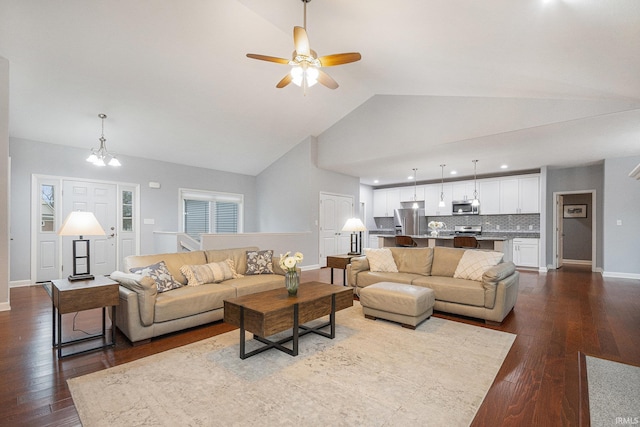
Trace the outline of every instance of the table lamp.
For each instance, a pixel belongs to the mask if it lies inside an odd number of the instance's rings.
[[[362,250],[362,232],[366,231],[366,227],[359,218],[349,218],[342,229],[342,231],[346,231],[351,232],[351,246],[350,250],[349,255],[360,255]],[[358,233],[359,235],[359,241],[358,238]]]
[[[87,280],[93,280],[94,276],[90,274],[90,241],[87,239],[83,239],[83,236],[106,235],[100,224],[92,212],[72,211],[67,217],[58,231],[57,234],[61,236],[74,236],[78,235],[80,239],[74,239],[72,243],[73,245],[73,274],[68,277],[68,281]],[[85,260],[86,264],[84,269],[81,270],[80,260]]]

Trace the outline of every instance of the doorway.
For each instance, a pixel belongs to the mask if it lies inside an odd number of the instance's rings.
[[[68,276],[73,271],[72,242],[75,237],[62,237],[57,235],[57,231],[70,212],[79,210],[93,212],[105,232],[105,236],[84,236],[90,243],[91,262],[90,269],[93,275],[107,275],[120,268],[124,257],[138,253],[139,232],[138,197],[138,185],[122,183],[85,180],[58,177],[38,176],[34,175],[32,179],[32,244],[31,277],[34,282],[42,282]]]
[[[596,228],[596,190],[582,190],[584,191],[554,192],[555,207],[553,221],[554,236],[553,243],[554,266],[557,270],[566,264],[588,265],[592,271],[596,271],[596,255],[597,251]]]
[[[319,265],[326,266],[326,257],[338,254],[345,254],[349,252],[350,244],[350,233],[341,231],[348,218],[353,217],[354,203],[353,196],[341,195],[326,193],[320,193],[319,234]]]

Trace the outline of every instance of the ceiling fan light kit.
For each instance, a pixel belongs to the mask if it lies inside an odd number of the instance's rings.
[[[293,32],[295,50],[293,52],[291,60],[282,58],[250,53],[245,56],[254,59],[290,65],[292,68],[289,73],[282,78],[276,85],[277,88],[282,88],[293,82],[296,85],[304,88],[306,93],[306,88],[313,86],[319,82],[323,85],[331,89],[335,89],[339,86],[337,82],[320,68],[345,64],[357,61],[361,59],[361,54],[356,52],[335,54],[324,56],[318,58],[317,53],[311,49],[306,29],[306,4],[312,0],[301,0],[304,4],[304,27],[295,26]]]

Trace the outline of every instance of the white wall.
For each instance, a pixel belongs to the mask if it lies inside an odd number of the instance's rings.
[[[605,159],[604,170],[604,218],[602,222],[604,230],[604,275],[614,277],[628,277],[640,279],[640,246],[637,241],[640,236],[640,181],[627,176],[640,162],[640,156],[631,157],[610,159]],[[621,221],[621,225],[617,225],[617,220]]]
[[[141,235],[140,250],[142,254],[154,253],[154,231],[179,231],[179,188],[199,189],[244,194],[244,232],[257,232],[255,177],[140,158],[119,156],[123,166],[116,168],[107,167],[97,168],[86,161],[92,139],[90,134],[87,139],[87,148],[83,149],[11,138],[10,143],[10,150],[12,158],[11,202],[11,228],[14,239],[11,246],[11,281],[30,280],[30,249],[31,237],[30,213],[31,175],[36,174],[131,183],[140,185],[141,219],[154,219],[155,225],[145,225],[141,223]],[[149,180],[161,183],[161,189],[153,189],[148,186]]]
[[[287,249],[293,251],[301,251],[305,256],[305,263],[314,264],[319,263],[319,232],[318,228],[320,192],[348,195],[353,196],[356,209],[359,204],[359,178],[319,169],[317,165],[317,141],[313,136],[303,141],[259,174],[256,181],[259,217],[259,231],[264,232],[310,232],[304,247]]]
[[[10,191],[9,185],[10,181],[9,168],[9,61],[0,56],[0,200],[6,201],[0,204],[0,311],[10,310],[9,291],[9,268],[10,250],[9,219]]]

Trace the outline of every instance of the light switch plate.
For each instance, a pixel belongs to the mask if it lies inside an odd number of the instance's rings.
[[[152,218],[145,218],[143,221],[144,224],[147,225],[153,225],[155,224],[155,220]]]

